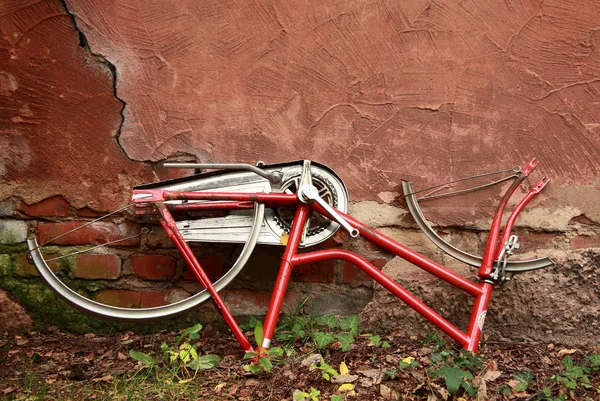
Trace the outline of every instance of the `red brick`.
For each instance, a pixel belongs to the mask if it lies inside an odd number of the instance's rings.
[[[137,275],[146,280],[161,280],[173,278],[176,270],[176,260],[172,256],[166,255],[132,255],[130,259],[132,267]]]
[[[101,303],[114,306],[132,308],[137,307],[142,308],[155,307],[170,304],[188,298],[191,294],[182,289],[176,289],[154,290],[147,291],[135,290],[114,290],[105,290],[98,294],[95,300]]]
[[[336,260],[325,260],[309,264],[300,265],[294,268],[292,272],[292,280],[299,282],[317,282],[322,283],[333,282],[335,278],[335,272]]]
[[[225,270],[224,265],[225,260],[223,256],[219,255],[213,255],[209,256],[198,258],[198,261],[204,271],[208,276],[211,280],[215,280],[219,278],[223,275]],[[197,280],[196,276],[190,267],[186,265],[186,269],[184,270],[183,277],[186,280]]]
[[[85,221],[66,221],[64,222],[42,222],[38,224],[37,231],[38,243],[45,243],[51,240],[50,244],[63,245],[95,245],[129,237],[140,233],[140,226],[129,223],[116,224],[107,222],[98,222],[84,227],[60,238],[54,239],[55,238],[85,224]],[[140,236],[114,244],[117,246],[133,246],[140,244]]]
[[[85,208],[82,208],[77,211],[77,215],[81,217],[86,217],[95,218],[100,217],[106,214],[107,213],[101,212],[97,212],[93,210],[88,207],[83,207]]]
[[[233,315],[264,315],[268,308],[271,296],[271,291],[263,291],[236,289],[237,290],[223,289],[222,294],[225,303]],[[288,312],[293,311],[302,300],[302,295],[299,291],[287,291],[284,301],[283,311]]]
[[[22,201],[19,203],[18,210],[32,217],[65,217],[69,215],[70,211],[70,204],[61,196],[55,196],[43,200],[35,204],[29,205]]]
[[[360,269],[352,264],[347,262],[345,262],[343,266],[342,277],[342,281],[344,284],[348,284],[352,283],[356,284],[369,282],[373,279],[365,273]],[[384,258],[376,258],[374,259],[369,259],[368,261],[380,270],[384,267],[388,260]]]
[[[570,243],[572,249],[576,249],[595,248],[600,247],[600,235],[584,236],[586,235],[579,235],[572,238]]]
[[[520,244],[520,249],[514,252],[517,256],[519,252],[521,253],[538,250],[539,249],[546,249],[554,247],[557,237],[555,234],[549,233],[543,233],[533,231],[521,232],[515,233],[518,235]]]
[[[33,264],[29,262],[27,254],[22,254],[17,256],[17,274],[20,276],[25,277],[40,276],[36,268]],[[46,262],[52,271],[55,271],[58,266],[58,260],[53,260],[55,261]],[[44,259],[52,259],[58,255],[52,254],[44,254]]]
[[[595,222],[586,216],[582,214],[573,218],[569,221],[569,225],[572,225],[577,223],[585,225],[595,225]]]
[[[75,263],[75,277],[86,279],[104,279],[113,280],[118,279],[121,275],[121,259],[117,255],[107,254],[82,254],[76,256]]]

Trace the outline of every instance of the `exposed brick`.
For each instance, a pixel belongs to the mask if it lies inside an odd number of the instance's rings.
[[[180,289],[150,290],[151,291],[131,290],[120,290],[113,289],[101,291],[96,297],[95,301],[112,306],[135,308],[135,307],[144,308],[166,305],[188,298],[191,294],[184,290]]]
[[[335,248],[343,247],[348,241],[349,236],[347,234],[343,229],[339,229],[333,236],[325,241],[321,244],[319,246],[320,249],[324,249]]]
[[[28,229],[26,222],[20,220],[16,220],[2,219],[0,222],[0,244],[14,244],[26,241]]]
[[[349,262],[345,262],[343,266],[342,275],[342,282],[345,284],[355,284],[368,283],[373,279],[369,276],[360,269]],[[375,258],[373,259],[368,259],[368,261],[380,270],[384,267],[388,260],[384,258]]]
[[[578,223],[584,225],[593,225],[596,223],[583,214],[580,215],[573,218],[569,221],[569,225],[572,225]]]
[[[143,246],[152,249],[167,249],[176,247],[174,243],[168,236],[164,230],[160,226],[156,226],[151,228],[149,233],[143,236],[144,239]]]
[[[233,315],[241,316],[242,315],[264,315],[268,308],[272,292],[268,291],[260,292],[260,291],[237,289],[233,290],[223,289],[222,294],[225,303]],[[293,311],[302,300],[302,293],[291,290],[286,292],[284,303],[282,310],[285,312]]]
[[[586,235],[577,235],[571,239],[570,245],[572,249],[596,248],[600,246],[600,235],[584,236]]]
[[[65,217],[69,215],[70,211],[70,204],[61,196],[55,196],[43,200],[35,204],[29,205],[24,202],[19,202],[18,210],[31,217]]]
[[[51,244],[62,245],[84,245],[88,244],[95,245],[129,237],[140,233],[140,228],[137,224],[125,223],[117,224],[106,222],[98,222],[84,227],[66,235],[60,238],[54,239],[59,236],[84,225],[86,221],[66,221],[64,222],[42,222],[38,224],[37,230],[38,242],[43,243],[50,241]],[[140,244],[140,238],[136,237],[131,239],[120,242],[115,245],[122,246],[134,246]]]
[[[212,255],[199,258],[198,257],[198,261],[205,272],[211,280],[215,280],[219,278],[223,275],[224,271],[224,264],[225,260],[223,256],[219,255]],[[196,276],[190,267],[186,265],[183,275],[184,280],[197,280]]]
[[[106,214],[107,213],[101,212],[97,212],[93,210],[88,207],[85,207],[78,210],[77,211],[77,215],[81,217],[85,217],[94,218],[100,217]]]
[[[107,254],[82,254],[76,256],[75,263],[75,277],[86,279],[103,279],[114,280],[119,278],[121,274],[121,259],[117,255]]]
[[[176,260],[172,256],[166,255],[132,255],[130,259],[132,267],[137,275],[146,280],[159,280],[170,279],[175,275],[176,267]]]
[[[515,253],[516,254],[525,252],[534,251],[540,249],[545,249],[552,248],[557,241],[557,235],[550,233],[543,233],[532,231],[526,232],[518,232],[517,234],[519,238],[520,246],[520,250]]]
[[[322,283],[333,282],[335,278],[335,272],[336,260],[325,260],[318,262],[296,266],[292,272],[292,280],[299,282],[318,282]]]
[[[21,254],[17,256],[17,269],[16,273],[20,276],[25,277],[40,276],[36,268],[33,264],[29,262],[27,254]],[[48,265],[52,271],[55,271],[58,266],[58,259],[53,261],[47,262]],[[53,254],[44,254],[44,259],[51,259],[57,256]]]

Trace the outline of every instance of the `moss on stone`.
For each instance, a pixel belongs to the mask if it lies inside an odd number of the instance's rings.
[[[171,329],[183,328],[197,322],[197,316],[192,312],[174,318],[140,323],[102,320],[79,311],[67,303],[47,286],[40,277],[24,277],[17,275],[18,262],[17,257],[19,253],[0,254],[0,287],[8,292],[10,296],[25,308],[31,316],[36,330],[41,330],[50,325],[73,332],[82,333],[90,332],[99,333],[119,332],[128,330],[146,333],[156,332],[165,329]],[[60,261],[59,268],[63,281],[72,289],[82,294],[88,294],[102,287],[106,284],[99,280],[76,280],[69,277],[72,271],[73,261],[66,258]]]

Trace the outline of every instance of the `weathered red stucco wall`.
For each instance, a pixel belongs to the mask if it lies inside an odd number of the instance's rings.
[[[410,179],[421,187],[441,181],[520,164],[536,156],[542,163],[540,171],[554,180],[519,223],[532,251],[557,252],[558,258],[579,258],[583,249],[600,247],[600,178],[600,48],[600,4],[592,0],[517,1],[499,2],[467,1],[224,1],[8,1],[0,4],[0,209],[4,225],[16,233],[10,247],[36,228],[39,220],[76,220],[126,204],[132,184],[160,179],[168,174],[157,165],[167,159],[213,162],[274,162],[304,158],[321,161],[338,171],[349,187],[353,212],[398,237],[415,235],[400,203],[400,179]],[[460,240],[475,249],[480,248],[492,205],[501,188],[483,194],[430,203],[427,213],[450,236],[467,227]],[[352,282],[346,266],[329,266],[327,282],[342,285]],[[359,298],[373,296],[369,285],[358,280]],[[390,255],[372,254],[372,259],[385,266]],[[443,256],[417,243],[418,248],[443,262]],[[571,334],[584,331],[583,323],[570,323]],[[124,272],[131,264],[129,256],[121,254]],[[598,292],[587,287],[593,304],[598,302]],[[592,276],[597,280],[597,266],[592,262]],[[512,294],[513,303],[527,302]],[[578,272],[563,273],[566,281]],[[551,274],[548,288],[557,283]]]

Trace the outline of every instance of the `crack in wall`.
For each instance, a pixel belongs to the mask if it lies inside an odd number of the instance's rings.
[[[58,0],[64,10],[71,20],[72,25],[78,36],[80,46],[93,59],[106,67],[110,71],[112,82],[113,95],[115,99],[121,103],[120,116],[120,121],[115,133],[114,138],[118,147],[120,148],[127,160],[134,161],[127,153],[121,143],[120,138],[125,119],[124,111],[127,104],[118,94],[117,87],[117,67],[105,57],[102,54],[96,53],[92,50],[86,36],[77,24],[76,15],[69,10],[66,0]]]

